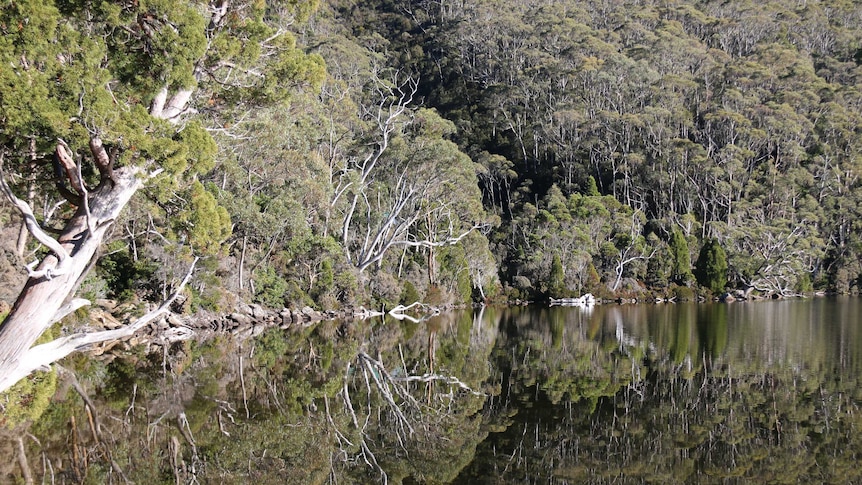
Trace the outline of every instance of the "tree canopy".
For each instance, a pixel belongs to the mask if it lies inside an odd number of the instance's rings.
[[[620,291],[619,276],[644,281],[664,281],[647,270],[668,267],[674,284],[685,284],[687,272],[679,232],[695,255],[708,239],[717,238],[728,253],[728,276],[734,288],[754,288],[762,294],[794,295],[806,280],[825,290],[856,291],[858,275],[852,220],[860,147],[859,112],[860,41],[858,7],[851,2],[823,4],[771,1],[764,5],[741,1],[725,3],[662,2],[471,2],[467,4],[417,2],[405,10],[398,2],[383,0],[358,5],[334,2],[362,40],[384,38],[395,65],[422,73],[419,94],[459,128],[455,140],[487,169],[480,177],[486,208],[504,219],[491,238],[507,284],[539,294],[553,261],[549,252],[535,274],[535,260],[523,259],[522,254],[534,255],[535,227],[521,228],[522,221],[543,222],[545,213],[556,215],[557,200],[575,195],[609,195],[645,219],[632,233],[633,250],[611,258],[612,248],[590,250],[588,258],[610,289]],[[618,263],[634,256],[672,254],[673,263],[629,264],[619,272]],[[635,235],[646,238],[640,250]]]

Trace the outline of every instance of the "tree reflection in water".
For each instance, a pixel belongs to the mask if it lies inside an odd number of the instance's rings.
[[[0,448],[10,458],[2,469],[2,481],[22,480],[25,467],[35,482],[58,483],[444,483],[852,483],[862,480],[857,461],[862,449],[859,436],[862,363],[859,300],[748,303],[740,305],[598,306],[590,313],[574,308],[495,308],[447,314],[421,323],[374,320],[269,330],[251,340],[214,339],[203,343],[179,345],[151,356],[130,353],[109,362],[82,358],[66,363],[78,380],[60,376],[59,392],[43,417],[31,426],[6,433]]]
[[[508,348],[519,348],[515,358],[500,360],[499,371],[507,374],[506,394],[494,402],[489,421],[495,432],[479,448],[477,460],[458,478],[461,483],[858,483],[861,473],[856,464],[862,447],[858,432],[860,427],[858,378],[860,353],[858,301],[768,302],[761,304],[604,307],[589,317],[562,310],[546,310],[538,318],[529,312],[507,314],[503,322]]]
[[[496,341],[499,313],[488,309],[474,319],[470,312],[450,313],[422,323],[375,320],[344,323],[328,322],[285,330],[271,329],[251,341],[216,339],[200,344],[177,345],[162,356],[126,356],[107,363],[79,358],[77,373],[83,393],[61,390],[44,416],[27,430],[32,439],[24,440],[26,464],[7,459],[0,482],[21,479],[25,467],[36,480],[48,483],[258,483],[401,483],[405,478],[432,483],[450,482],[469,461],[482,437],[483,384],[489,375],[488,357]],[[10,432],[2,447],[9,457],[16,457],[17,442]],[[430,355],[428,343],[433,332],[437,350]],[[93,407],[83,404],[83,396],[87,394]],[[431,355],[436,367],[430,372]]]

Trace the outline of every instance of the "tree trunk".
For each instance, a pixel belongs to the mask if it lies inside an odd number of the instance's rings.
[[[115,171],[115,183],[105,185],[89,196],[89,217],[83,204],[66,225],[58,240],[69,256],[61,265],[56,254],[45,257],[35,272],[28,280],[7,317],[0,327],[0,391],[7,389],[17,381],[9,382],[13,376],[20,374],[19,368],[25,355],[42,333],[66,314],[62,309],[71,298],[89,268],[109,229],[142,183],[135,169],[125,168]],[[60,273],[52,276],[51,268]]]

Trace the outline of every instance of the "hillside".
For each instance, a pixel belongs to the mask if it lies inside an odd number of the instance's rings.
[[[862,10],[857,2],[585,2],[561,1],[393,2],[344,3],[340,11],[357,38],[382,45],[397,68],[420,76],[423,101],[457,124],[456,142],[483,168],[479,174],[485,208],[505,221],[490,237],[505,281],[524,291],[553,291],[555,259],[559,255],[567,290],[588,286],[596,271],[603,284],[620,290],[619,277],[636,279],[656,288],[693,283],[686,259],[672,243],[675,232],[685,237],[689,261],[695,262],[704,242],[714,238],[727,254],[729,288],[787,295],[814,288],[855,292],[859,275],[858,176],[862,157],[860,71],[862,60]]]
[[[85,179],[94,184],[107,173],[91,163],[89,140],[100,139],[120,166],[143,163],[168,169],[134,197],[104,241],[98,262],[76,291],[85,298],[162,299],[183,275],[193,256],[202,258],[191,286],[190,309],[228,310],[238,298],[274,307],[388,307],[421,299],[436,305],[487,299],[532,299],[592,293],[604,296],[690,296],[736,289],[763,295],[791,295],[813,290],[858,292],[862,266],[860,170],[862,166],[862,10],[857,2],[755,2],[391,1],[351,2],[332,0],[238,9],[221,18],[197,9],[200,19],[172,25],[177,38],[151,38],[145,23],[178,14],[159,4],[119,8],[61,3],[45,29],[58,40],[49,46],[26,32],[55,5],[23,13],[11,5],[2,8],[2,60],[15,67],[0,88],[0,130],[5,176],[16,195],[29,203],[42,226],[57,232],[76,210],[65,183],[54,177],[58,137],[65,140]],[[163,82],[172,89],[193,85],[183,111],[170,118],[151,110]],[[32,238],[3,251],[14,268],[46,254]],[[16,234],[18,222],[12,206],[3,203],[4,234]],[[71,67],[102,63],[97,77]],[[18,82],[28,72],[30,88]]]

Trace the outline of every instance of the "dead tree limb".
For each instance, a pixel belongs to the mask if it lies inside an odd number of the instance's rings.
[[[0,189],[8,201],[13,204],[20,213],[27,229],[34,238],[54,253],[58,261],[57,265],[37,271],[33,270],[33,264],[27,267],[30,278],[37,278],[46,277],[50,279],[53,276],[62,274],[65,269],[64,265],[68,260],[69,254],[66,250],[59,242],[44,231],[36,219],[32,209],[29,204],[16,196],[7,183],[3,169],[3,155],[0,153]]]
[[[7,389],[19,380],[37,370],[45,369],[52,364],[74,352],[84,350],[103,342],[127,338],[146,326],[160,316],[168,312],[172,304],[181,293],[191,277],[198,259],[195,259],[185,277],[177,288],[160,306],[144,315],[131,324],[117,329],[85,333],[79,333],[56,339],[50,342],[36,346],[24,351],[7,373],[0,375],[0,391]]]
[[[23,478],[25,484],[30,485],[34,484],[32,472],[28,462],[22,436],[18,436],[16,440],[18,460],[19,465],[22,471]]]

